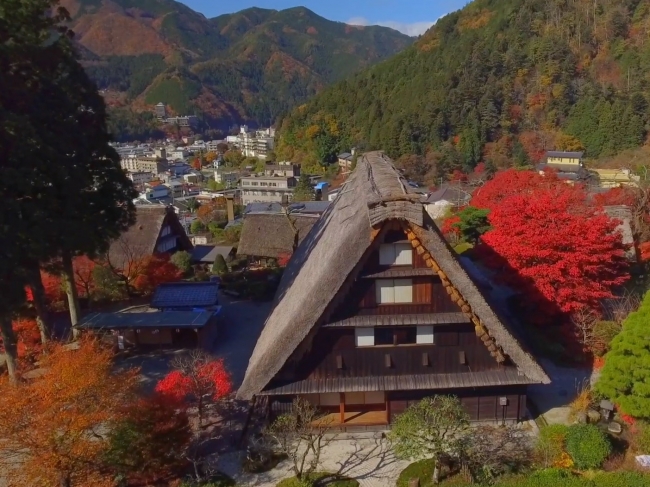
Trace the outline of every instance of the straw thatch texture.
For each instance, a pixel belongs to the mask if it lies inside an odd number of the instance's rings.
[[[261,392],[278,372],[290,356],[316,326],[320,325],[324,313],[345,282],[356,277],[360,270],[359,262],[370,246],[376,228],[383,222],[395,219],[409,222],[412,226],[421,228],[426,225],[427,244],[431,246],[431,252],[437,259],[447,261],[444,269],[450,269],[450,280],[460,279],[458,286],[468,293],[467,300],[483,320],[482,312],[486,315],[486,325],[492,334],[492,327],[496,328],[495,339],[504,341],[503,348],[508,353],[512,353],[515,361],[529,382],[547,382],[548,378],[532,358],[520,349],[502,324],[492,319],[493,314],[481,296],[479,291],[462,269],[437,230],[429,227],[419,195],[412,193],[391,162],[382,152],[370,152],[359,158],[356,169],[341,190],[337,198],[319,220],[293,256],[280,283],[273,310],[267,321],[253,353],[242,385],[238,392],[238,398],[247,399]]]
[[[154,253],[159,236],[168,211],[166,206],[141,206],[136,208],[136,222],[116,240],[111,245],[109,249],[108,256],[111,265],[118,269],[123,269],[128,267],[129,263],[143,257]]]
[[[298,232],[298,243],[302,242],[318,219],[318,215],[306,214],[308,215],[292,214],[288,215],[267,213],[247,214],[244,218],[237,254],[259,257],[277,258],[283,254],[293,254],[294,232],[288,219],[289,217]]]

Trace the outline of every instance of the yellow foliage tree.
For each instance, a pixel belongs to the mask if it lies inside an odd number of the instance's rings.
[[[131,369],[117,372],[113,371],[112,352],[94,339],[82,339],[78,350],[69,350],[58,344],[42,359],[40,376],[14,385],[5,377],[0,378],[0,417],[1,445],[0,466],[13,486],[71,487],[80,486],[100,487],[113,485],[112,479],[102,472],[101,459],[108,446],[106,435],[111,425],[119,419],[124,407],[136,398],[137,370]]]
[[[561,133],[556,137],[556,145],[557,149],[565,151],[581,151],[585,148],[577,137]]]
[[[207,152],[205,156],[205,161],[209,163],[211,163],[215,160],[217,156],[215,152],[209,151],[211,152]]]
[[[321,129],[318,125],[311,125],[306,129],[305,134],[308,139],[314,139],[319,134]]]

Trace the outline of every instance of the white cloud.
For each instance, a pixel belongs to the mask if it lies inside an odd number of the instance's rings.
[[[378,22],[371,24],[369,20],[363,17],[354,17],[345,22],[350,25],[358,25],[362,26],[377,25],[388,27],[399,31],[410,36],[417,36],[423,34],[428,29],[436,23],[434,22],[417,22],[409,23],[390,21]]]

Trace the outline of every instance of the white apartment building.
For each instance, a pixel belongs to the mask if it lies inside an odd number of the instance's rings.
[[[227,136],[227,142],[231,143],[241,150],[244,156],[249,157],[256,157],[262,159],[266,159],[268,153],[274,149],[274,141],[275,129],[271,128],[254,131],[249,131],[245,124],[240,127],[240,133],[236,136]]]
[[[284,195],[287,195],[290,202],[292,200],[293,192],[297,182],[295,177],[266,176],[253,176],[241,178],[241,186],[242,204],[245,205],[256,202],[276,202],[281,203]]]
[[[234,187],[239,179],[240,175],[238,172],[230,170],[223,168],[215,169],[214,174],[214,178],[217,183],[224,184],[227,188]]]
[[[154,175],[149,172],[129,172],[127,176],[132,181],[134,185],[138,186],[143,185],[149,182],[153,179]]]

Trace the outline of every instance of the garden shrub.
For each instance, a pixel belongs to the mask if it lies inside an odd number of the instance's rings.
[[[212,272],[215,274],[222,275],[228,272],[228,268],[225,259],[222,254],[217,254],[215,258],[215,260],[212,267]]]
[[[576,467],[583,469],[592,469],[600,467],[611,452],[612,447],[611,443],[604,432],[600,430],[597,426],[589,424],[577,424],[569,426],[566,436],[566,450],[571,457]]]
[[[303,478],[303,483],[295,477],[284,479],[277,483],[277,487],[303,487],[306,485],[312,485],[318,487],[359,487],[359,483],[357,480],[345,477],[341,475],[322,472],[313,473],[308,479]]]
[[[565,467],[569,467],[572,465],[566,465],[566,458],[565,441],[568,431],[568,427],[564,425],[555,424],[543,427],[540,432],[535,448],[538,461],[544,467],[560,466]]]

